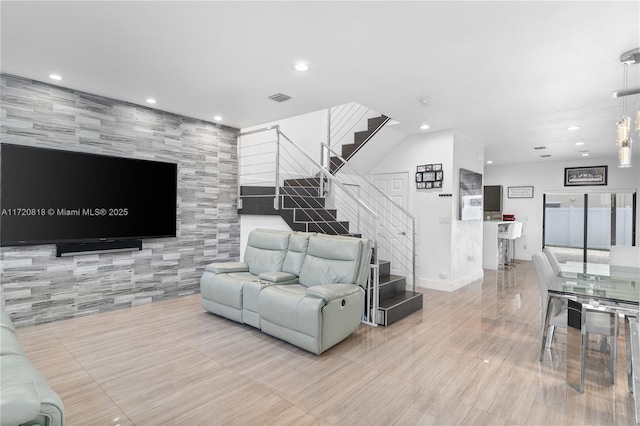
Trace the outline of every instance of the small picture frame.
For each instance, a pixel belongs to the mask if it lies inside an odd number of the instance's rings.
[[[418,189],[422,189],[426,188],[425,183],[426,182],[419,182],[416,184],[416,188]]]
[[[442,180],[437,180],[433,182],[433,186],[431,187],[436,188],[442,188]]]
[[[436,171],[441,171],[442,169],[442,164],[440,163],[438,164],[433,164],[433,170]]]
[[[415,181],[418,182],[422,182],[423,180],[423,173],[419,172],[417,174],[416,172]]]
[[[443,173],[442,171],[439,171],[435,172],[435,180],[438,181],[442,181],[443,179]]]
[[[425,167],[427,166],[423,165],[418,165],[417,168],[417,172],[423,172],[425,171]]]
[[[432,181],[436,180],[435,173],[436,172],[430,171],[428,172],[424,172],[422,175],[422,180],[426,182],[428,181]]]
[[[424,182],[425,184],[425,188],[427,189],[431,189],[433,184],[433,182],[429,181],[428,182]]]
[[[508,187],[508,198],[533,198],[534,194],[534,190],[533,186],[515,186],[513,187]]]
[[[608,166],[604,165],[602,166],[577,167],[565,168],[564,186],[606,186],[608,178]]]
[[[431,171],[433,170],[433,166],[432,164],[428,164],[426,165],[425,166],[425,171]]]

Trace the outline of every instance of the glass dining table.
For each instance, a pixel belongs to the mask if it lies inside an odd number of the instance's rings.
[[[617,266],[606,264],[568,262],[562,266],[561,271],[554,279],[548,290],[548,305],[555,298],[566,300],[568,304],[567,327],[567,383],[582,394],[584,390],[584,356],[587,343],[585,321],[587,311],[599,311],[625,315],[624,324],[627,372],[629,391],[634,393],[637,423],[640,415],[640,399],[638,395],[640,391],[640,344],[638,338],[638,328],[640,289],[640,267]],[[544,349],[550,319],[547,316],[543,330],[542,356]],[[617,331],[617,314],[612,317]],[[546,310],[550,315],[551,309]],[[634,366],[637,371],[634,375]]]

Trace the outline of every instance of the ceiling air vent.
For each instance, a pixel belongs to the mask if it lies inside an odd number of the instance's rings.
[[[543,150],[548,148],[545,146],[538,146],[533,148],[535,149],[533,150]]]
[[[552,157],[551,156],[550,154],[544,154],[546,155],[541,155],[542,158]]]
[[[283,102],[288,100],[292,98],[291,97],[285,94],[281,93],[277,93],[275,94],[268,97],[268,98],[276,102]]]

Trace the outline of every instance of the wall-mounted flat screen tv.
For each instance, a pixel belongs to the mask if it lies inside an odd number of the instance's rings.
[[[0,147],[0,245],[6,246],[103,241],[113,241],[176,236],[177,178],[177,164],[171,163],[15,145],[3,143]]]

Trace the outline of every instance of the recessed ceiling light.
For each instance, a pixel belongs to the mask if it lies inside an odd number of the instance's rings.
[[[222,117],[218,115],[216,115],[215,117],[214,115],[214,120],[217,121],[221,121],[222,119]]]
[[[294,64],[294,69],[297,71],[301,72],[305,72],[309,70],[309,66],[306,63],[300,62]]]
[[[57,80],[57,81],[62,80],[62,77],[60,75],[56,74],[50,74],[49,77],[50,79]]]
[[[146,98],[146,102],[150,104],[155,104],[156,102],[156,100],[152,98],[148,98],[147,100]]]
[[[486,163],[489,164],[493,164],[493,161],[491,160],[487,160]]]
[[[581,146],[585,144],[586,143],[582,141],[578,141],[573,145],[577,146]]]
[[[431,127],[427,124],[422,124],[419,128],[423,130],[429,129]]]
[[[566,130],[570,131],[574,131],[580,129],[580,127],[578,126],[569,126],[571,127],[567,127]]]
[[[583,152],[585,153],[581,153],[581,156],[586,157],[591,155],[587,152]]]

